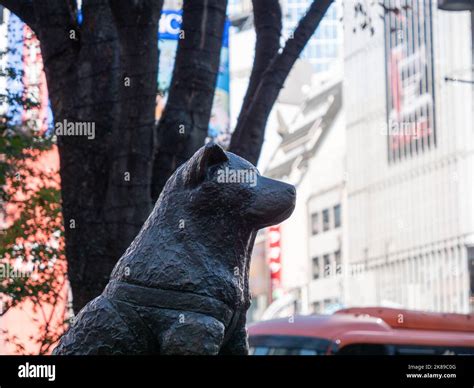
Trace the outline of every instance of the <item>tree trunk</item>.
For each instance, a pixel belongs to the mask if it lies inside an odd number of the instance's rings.
[[[261,77],[255,90],[253,99],[239,117],[238,123],[232,136],[230,147],[230,151],[235,153],[255,164],[258,162],[264,139],[265,128],[270,112],[287,77],[292,67],[316,29],[333,0],[314,0],[305,16],[300,21],[293,34],[293,38],[288,39],[282,52],[274,57]]]
[[[280,48],[280,42],[282,26],[282,14],[279,0],[252,0],[253,7],[254,23],[256,34],[255,53],[254,60],[247,90],[242,105],[237,122],[236,127],[239,127],[239,123],[246,117],[247,112],[250,107],[262,76],[274,57],[277,55]]]
[[[165,109],[157,129],[157,152],[153,168],[152,194],[153,202],[157,199],[164,185],[176,168],[188,159],[203,145],[207,135],[219,66],[224,27],[226,16],[227,0],[193,0],[184,2],[182,31],[184,32],[184,39],[180,39],[171,84]]]
[[[163,0],[147,0],[139,2],[135,5],[129,0],[109,0],[119,40],[120,72],[118,81],[120,104],[119,120],[116,133],[112,140],[110,152],[112,156],[104,212],[105,220],[110,226],[110,242],[119,245],[117,260],[138,232],[152,210],[151,194],[152,164],[154,153],[155,104],[157,91],[158,53],[158,22]]]
[[[62,195],[69,277],[73,293],[73,307],[76,312],[89,301],[101,293],[116,262],[139,231],[151,208],[150,184],[153,149],[154,113],[158,64],[157,29],[162,1],[143,1],[134,4],[125,0],[109,2],[105,0],[84,0],[83,5],[83,25],[79,27],[72,16],[64,18],[70,11],[65,4],[58,8],[58,2],[50,1],[52,8],[42,5],[36,6],[32,26],[40,40],[51,103],[56,123],[93,123],[95,127],[95,139],[89,139],[84,136],[58,136]]]

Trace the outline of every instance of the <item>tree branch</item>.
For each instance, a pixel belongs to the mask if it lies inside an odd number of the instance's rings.
[[[248,110],[263,73],[277,53],[280,47],[280,41],[282,26],[282,14],[279,0],[252,0],[253,7],[254,23],[256,34],[255,55],[248,86],[242,105],[237,123],[243,119],[247,110]]]
[[[258,86],[255,91],[253,100],[247,110],[243,112],[233,133],[229,150],[256,164],[260,155],[263,142],[266,122],[280,91],[291,69],[316,29],[333,0],[314,0],[304,17],[300,21],[293,35],[293,39],[288,39],[282,52],[274,57],[262,76]]]
[[[179,41],[171,85],[165,110],[161,118],[156,132],[157,142],[156,154],[153,167],[152,198],[154,202],[167,180],[178,166],[192,156],[196,150],[202,146],[208,133],[208,129],[220,61],[220,55],[226,16],[227,0],[185,0],[183,6],[183,16],[182,31],[184,35]]]

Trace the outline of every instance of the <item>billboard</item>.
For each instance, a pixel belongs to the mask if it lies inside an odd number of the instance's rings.
[[[159,26],[158,46],[160,50],[158,80],[158,87],[160,94],[157,98],[157,104],[155,118],[157,120],[161,117],[166,101],[167,93],[171,82],[177,48],[180,37],[182,18],[182,10],[163,10],[161,16]],[[228,42],[229,28],[230,23],[226,20],[224,31],[219,70],[210,121],[208,131],[208,136],[226,147],[230,139],[230,113],[229,90],[230,81],[229,74],[229,46]]]
[[[268,263],[270,271],[271,289],[271,300],[275,300],[282,296],[283,292],[282,287],[282,271],[281,248],[281,232],[280,225],[276,225],[268,228]]]
[[[17,93],[25,92],[32,98],[42,103],[37,109],[30,109],[27,113],[19,106],[9,106],[9,113],[19,123],[26,120],[32,120],[37,124],[37,128],[44,129],[52,128],[53,119],[48,99],[46,83],[42,69],[42,62],[38,42],[29,29],[19,18],[11,14],[9,20],[8,46],[10,50],[7,61],[9,67],[25,71],[22,80],[8,80],[8,90]],[[175,57],[181,29],[182,17],[182,10],[162,10],[159,26],[158,45],[160,52],[158,75],[158,89],[162,92],[157,98],[157,104],[155,114],[156,121],[160,118],[166,102],[166,98],[171,82]],[[228,36],[230,23],[226,21],[218,76],[208,133],[210,137],[214,139],[224,146],[228,145],[230,139],[229,66],[229,43]]]
[[[394,161],[413,156],[436,146],[435,103],[434,78],[433,70],[432,0],[407,0],[405,6],[400,7],[400,0],[384,0],[385,9],[398,10],[399,12],[388,11],[384,13],[386,69],[388,160]]]

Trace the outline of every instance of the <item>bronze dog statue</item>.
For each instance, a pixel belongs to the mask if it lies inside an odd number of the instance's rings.
[[[256,233],[261,228],[281,222],[290,216],[295,206],[295,188],[291,185],[261,176],[252,164],[234,154],[223,151],[217,144],[208,144],[200,149],[170,177],[151,214],[138,235],[115,266],[109,283],[101,295],[90,302],[81,310],[55,350],[54,354],[247,354],[246,312],[250,305],[250,296],[248,283],[250,259]]]

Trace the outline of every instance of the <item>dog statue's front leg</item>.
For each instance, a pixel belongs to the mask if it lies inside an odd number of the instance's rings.
[[[221,349],[218,355],[248,355],[249,348],[248,341],[248,335],[246,327],[246,318],[244,313],[243,316],[239,320],[233,332]]]
[[[181,312],[177,311],[176,322],[163,332],[160,339],[160,354],[167,355],[217,355],[224,336],[224,325],[216,319],[202,314],[190,312]]]

